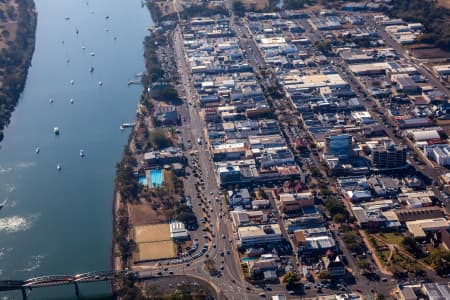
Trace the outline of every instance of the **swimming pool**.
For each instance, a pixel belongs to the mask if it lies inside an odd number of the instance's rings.
[[[162,185],[163,181],[163,177],[162,170],[150,170],[150,186],[153,187],[157,187]]]
[[[257,259],[256,258],[248,257],[244,257],[246,258],[242,258],[242,262],[246,262],[245,263],[252,261]]]
[[[139,183],[144,186],[148,185],[147,184],[147,180],[146,176],[140,176],[138,179]]]

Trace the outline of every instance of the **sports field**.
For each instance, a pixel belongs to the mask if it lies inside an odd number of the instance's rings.
[[[137,244],[137,253],[135,253],[135,261],[146,261],[178,257],[177,256],[176,246],[170,237],[170,233],[169,224],[165,223],[161,224],[143,225],[134,227],[134,240]]]
[[[172,240],[167,241],[161,241],[146,243],[138,243],[138,251],[137,260],[140,261],[156,260],[161,259],[173,258],[177,256],[176,247]]]

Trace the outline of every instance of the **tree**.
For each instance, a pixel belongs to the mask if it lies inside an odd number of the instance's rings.
[[[331,274],[327,271],[326,270],[322,270],[318,275],[318,278],[322,280],[325,279],[329,279],[331,278]]]
[[[449,250],[445,250],[438,248],[432,250],[429,256],[429,260],[431,263],[431,265],[436,271],[439,275],[444,274],[449,272],[450,268],[450,252]]]
[[[246,9],[242,1],[238,0],[234,0],[232,4],[232,8],[235,14],[241,17],[244,17]]]
[[[404,238],[401,243],[405,249],[406,250],[411,253],[416,257],[418,258],[423,257],[423,253],[421,249],[419,243],[412,237],[408,236]]]
[[[191,224],[196,223],[196,217],[192,210],[192,209],[185,205],[182,205],[176,209],[176,218],[177,220],[186,224]]]
[[[325,54],[331,52],[331,45],[330,41],[318,41],[320,42],[316,42],[315,45],[317,49]]]
[[[166,130],[162,128],[155,128],[154,130],[150,132],[150,141],[155,149],[163,149],[168,147],[172,145],[172,143],[167,134]]]
[[[299,280],[297,273],[293,272],[289,272],[285,274],[282,279],[282,282],[288,286],[290,286]]]
[[[334,215],[333,218],[333,222],[337,223],[341,223],[345,222],[346,218],[342,213],[338,213]]]
[[[364,269],[369,269],[370,265],[370,263],[366,260],[359,260],[357,264],[359,268]]]

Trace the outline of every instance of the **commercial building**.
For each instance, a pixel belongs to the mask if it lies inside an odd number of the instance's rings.
[[[187,230],[185,227],[184,223],[176,221],[173,221],[169,223],[170,231],[170,235],[171,239],[176,240],[184,240],[189,239],[189,235]]]
[[[304,207],[311,206],[315,205],[314,204],[314,200],[312,196],[311,192],[307,192],[303,193],[294,193],[296,194],[288,193],[283,193],[279,194],[280,206],[280,210],[284,213],[294,212]]]
[[[421,220],[406,222],[406,226],[409,232],[417,239],[426,239],[427,235],[438,231],[442,229],[446,229],[450,228],[449,221],[444,218],[438,218],[436,219],[429,219]]]
[[[407,165],[406,159],[407,155],[406,147],[400,145],[396,145],[388,142],[384,142],[377,145],[371,149],[371,160],[372,164],[376,169],[381,170],[385,170],[403,168]]]
[[[268,225],[264,225],[240,227],[238,228],[238,232],[239,241],[242,246],[261,245],[271,243],[276,243],[281,242],[282,238],[282,234],[279,224],[269,224]]]
[[[227,193],[227,198],[228,204],[230,207],[241,206],[246,207],[250,206],[251,202],[251,198],[248,189],[245,188],[241,189],[229,190]]]
[[[322,258],[326,272],[327,270],[332,278],[335,279],[342,278],[345,276],[346,272],[345,266],[343,262],[341,260],[339,256],[336,256],[334,259],[327,256],[326,256]]]
[[[347,156],[350,154],[352,143],[352,136],[349,134],[339,134],[337,135],[328,135],[325,139],[326,152],[329,154],[340,156]]]
[[[297,247],[298,253],[301,255],[309,256],[323,254],[329,250],[335,250],[336,246],[335,240],[331,236],[327,235],[306,237],[303,230],[299,230],[294,232],[294,241]]]

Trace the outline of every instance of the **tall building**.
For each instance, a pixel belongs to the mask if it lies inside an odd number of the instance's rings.
[[[407,154],[406,149],[404,146],[392,144],[393,143],[382,143],[372,148],[372,156],[371,158],[373,166],[378,169],[394,169],[404,167],[407,165],[406,158]]]
[[[347,156],[350,154],[351,150],[352,142],[352,138],[350,134],[340,134],[336,135],[328,135],[325,139],[326,152],[329,154],[340,156]]]

